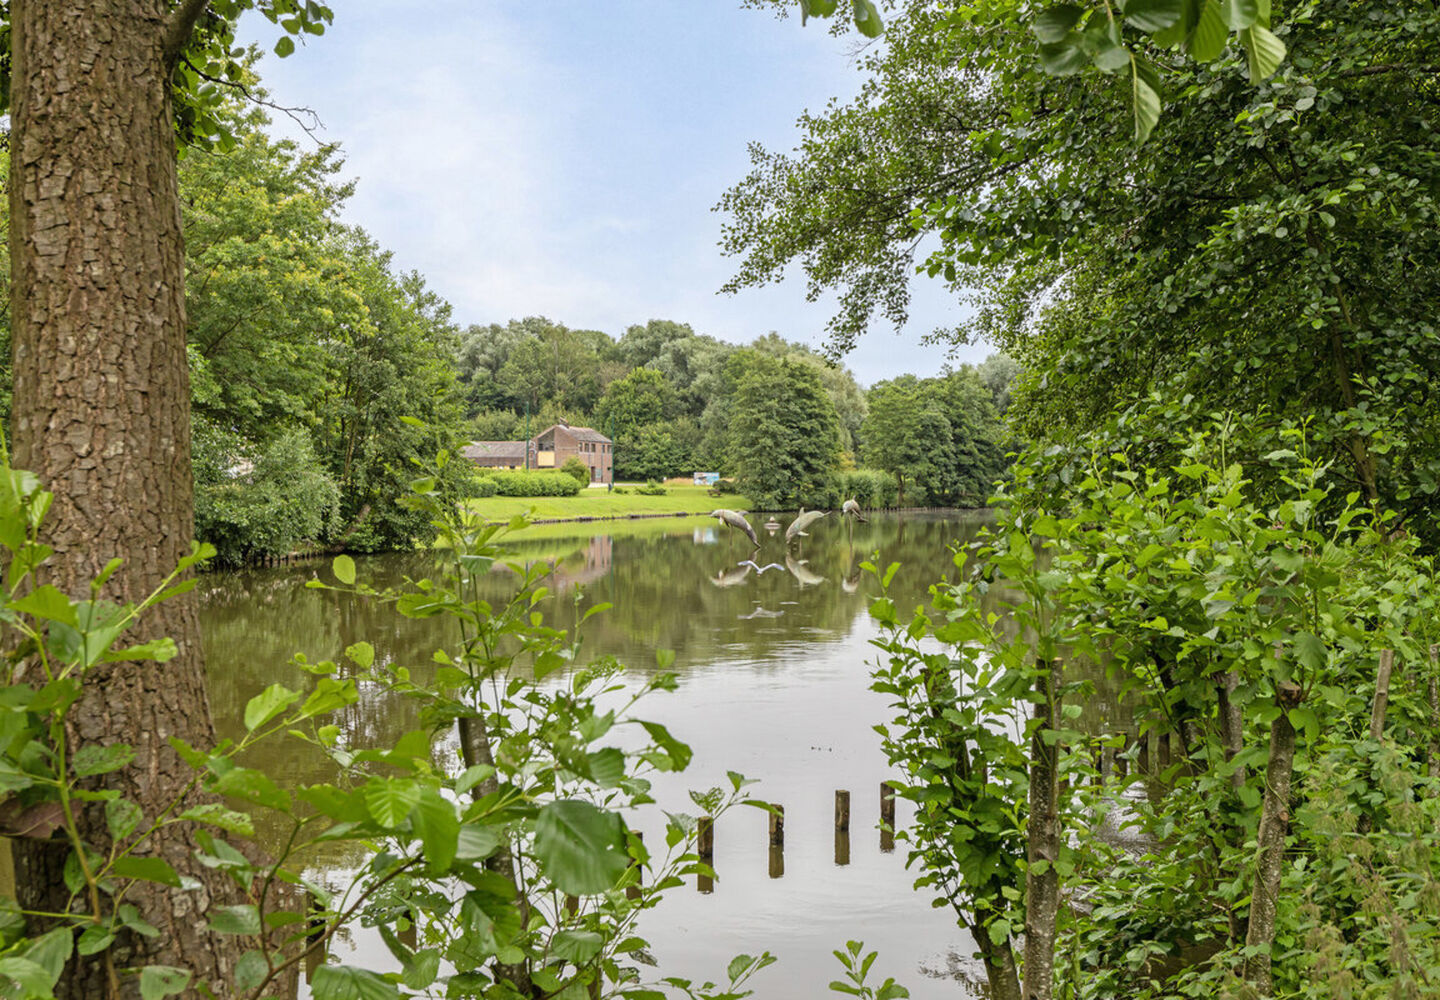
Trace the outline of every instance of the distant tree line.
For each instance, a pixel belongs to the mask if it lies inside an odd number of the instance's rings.
[[[866,465],[893,476],[902,505],[979,503],[1003,471],[1007,435],[1001,422],[1016,367],[1001,355],[930,380],[907,376],[864,390],[848,369],[773,332],[740,347],[663,318],[628,327],[618,338],[539,317],[461,329],[418,273],[401,273],[371,236],[340,219],[353,185],[338,178],[343,165],[333,147],[303,152],[292,142],[271,137],[262,111],[228,109],[233,149],[191,152],[179,165],[186,248],[188,348],[193,409],[197,531],[231,565],[289,553],[302,544],[357,551],[407,548],[430,537],[427,519],[399,505],[419,459],[469,440],[520,440],[560,421],[593,427],[614,439],[617,480],[657,480],[708,469],[734,479],[757,508],[839,506],[845,471]],[[10,371],[0,372],[0,403],[8,414]],[[451,471],[462,488],[467,468],[457,463]],[[8,317],[0,327],[8,347]]]

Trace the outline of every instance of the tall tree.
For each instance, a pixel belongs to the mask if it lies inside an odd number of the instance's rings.
[[[231,38],[228,22],[207,12],[207,0],[68,0],[14,0],[8,7],[12,170],[10,189],[14,397],[12,428],[15,461],[56,490],[44,540],[56,550],[53,583],[77,595],[114,555],[126,559],[106,595],[123,601],[147,593],[188,553],[193,533],[183,249],[176,179],[176,134],[206,133],[209,110],[192,66],[210,67]],[[147,625],[174,638],[180,654],[168,664],[101,664],[90,675],[70,718],[78,744],[130,744],[138,762],[108,777],[126,797],[155,811],[182,791],[190,773],[166,742],[170,736],[205,745],[213,740],[195,610],[185,599],[167,603]],[[227,877],[192,860],[183,823],[158,836],[155,851],[204,887],[201,892],[174,893],[159,884],[143,883],[128,898],[161,933],[153,938],[126,933],[127,965],[159,964],[186,967],[223,994],[238,956],[236,938],[209,932],[202,911],[237,891]],[[62,853],[43,841],[16,845],[17,888],[27,909],[51,913],[67,905]],[[58,988],[64,998],[133,995],[137,983],[117,972],[112,951],[73,963]],[[100,846],[109,841],[103,815],[92,807],[77,818],[85,838]],[[328,8],[310,3],[290,13],[294,31],[329,20]],[[231,1],[224,6],[230,16],[251,4]]]
[[[735,390],[729,417],[728,438],[729,467],[744,492],[761,507],[775,508],[790,505],[818,507],[835,505],[840,451],[840,429],[836,412],[815,370],[805,363],[774,358],[758,351],[741,351],[732,356]]]

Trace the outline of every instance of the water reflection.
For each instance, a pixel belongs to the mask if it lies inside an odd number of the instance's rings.
[[[876,633],[865,612],[876,586],[858,567],[878,551],[878,566],[901,562],[890,593],[902,611],[924,602],[926,588],[950,568],[949,545],[972,537],[981,522],[973,517],[910,514],[872,517],[868,523],[819,518],[788,549],[783,537],[761,535],[756,552],[712,519],[536,526],[518,537],[514,548],[521,562],[552,562],[551,596],[542,603],[549,624],[568,628],[594,602],[614,606],[584,623],[583,655],[613,655],[638,675],[655,669],[655,650],[672,649],[681,690],[643,704],[641,714],[663,723],[695,748],[695,762],[685,776],[660,776],[655,789],[663,807],[688,811],[685,789],[723,783],[729,768],[761,780],[758,795],[786,807],[785,845],[773,844],[762,813],[728,814],[715,831],[715,881],[671,897],[639,930],[652,941],[662,974],[714,979],[734,953],[770,950],[781,958],[758,982],[758,998],[817,995],[835,975],[830,950],[856,938],[881,951],[880,967],[907,984],[916,998],[965,995],[951,974],[964,968],[971,948],[949,915],[910,890],[912,878],[888,833],[875,840],[881,805],[877,790],[889,775],[872,725],[888,717],[886,698],[868,691],[869,641]],[[435,631],[445,623],[401,619],[379,601],[306,588],[305,581],[329,568],[321,564],[211,575],[201,581],[211,700],[222,735],[237,735],[245,700],[274,681],[296,683],[292,654],[339,661],[346,646],[363,639],[374,645],[378,660],[426,671],[435,649],[454,637]],[[390,745],[420,724],[412,703],[371,689],[338,720],[350,745]],[[251,763],[292,784],[328,778],[329,762],[294,743],[262,748]],[[361,578],[379,588],[434,574],[434,555],[418,553],[359,560]],[[834,792],[856,788],[854,845],[835,831]],[[503,599],[514,579],[498,571],[482,584],[486,599]],[[371,955],[362,930],[354,938],[371,967],[389,968],[384,955]],[[633,822],[646,835],[663,839],[663,816]],[[358,857],[315,858],[316,867],[350,868]],[[452,739],[436,755],[455,754]],[[894,822],[904,828],[906,803]]]

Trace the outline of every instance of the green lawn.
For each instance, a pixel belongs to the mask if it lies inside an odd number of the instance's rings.
[[[571,518],[622,518],[632,515],[685,514],[706,514],[717,508],[745,509],[749,501],[739,494],[710,495],[707,487],[684,485],[668,487],[664,496],[647,496],[631,492],[620,494],[599,489],[585,489],[575,497],[496,497],[471,499],[468,504],[471,511],[490,521],[507,520],[517,514],[528,513],[536,519]]]

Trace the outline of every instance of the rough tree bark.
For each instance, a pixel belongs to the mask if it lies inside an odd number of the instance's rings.
[[[1059,701],[1063,661],[1056,658],[1037,680],[1035,719],[1030,751],[1029,811],[1025,900],[1025,940],[1023,997],[1027,1000],[1050,1000],[1053,994],[1054,950],[1059,899],[1059,874],[1055,867],[1061,844],[1059,809],[1059,760],[1061,748],[1058,739],[1045,740],[1045,733],[1058,729]],[[1036,872],[1042,862],[1044,872]]]
[[[189,392],[183,290],[183,262],[169,65],[206,3],[188,0],[174,8],[167,0],[11,0],[12,134],[11,231],[15,464],[34,471],[55,495],[44,538],[57,551],[51,582],[76,595],[113,555],[126,560],[104,596],[123,601],[145,595],[188,551],[192,536]],[[166,743],[172,735],[204,747],[214,742],[196,612],[190,600],[169,601],[144,623],[147,634],[173,636],[180,652],[171,662],[101,666],[87,676],[86,693],[70,714],[75,745],[127,743],[136,749],[136,764],[112,776],[112,785],[152,814],[181,790],[191,774]],[[106,954],[73,962],[58,996],[89,998],[138,995],[138,977],[117,971],[155,963],[186,968],[227,996],[240,939],[207,933],[203,912],[215,902],[232,902],[233,884],[189,858],[189,831],[176,828],[154,850],[205,887],[200,892],[177,892],[144,882],[127,896],[161,932],[157,938],[126,937]],[[48,841],[17,844],[17,880],[24,907],[54,911],[69,899],[59,873],[64,851]],[[102,815],[82,814],[82,833],[96,845],[108,842]]]
[[[1243,976],[1263,998],[1273,995],[1272,956],[1279,891],[1289,819],[1288,810],[1296,734],[1288,716],[1289,711],[1299,705],[1302,695],[1300,687],[1286,684],[1277,689],[1276,702],[1281,711],[1272,724],[1269,757],[1266,774],[1266,785],[1257,837],[1258,855],[1254,877],[1246,939],[1247,958]]]

